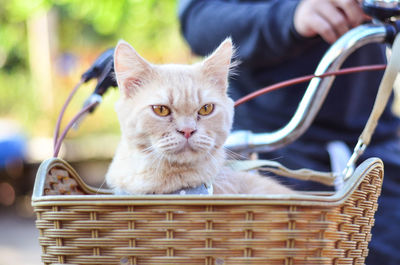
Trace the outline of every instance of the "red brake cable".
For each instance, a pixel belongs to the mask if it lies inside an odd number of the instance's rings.
[[[359,72],[368,71],[373,71],[384,70],[387,66],[384,64],[380,64],[378,65],[374,65],[362,66],[346,68],[336,71],[326,73],[319,75],[309,75],[288,80],[274,84],[258,90],[247,95],[241,98],[236,101],[234,106],[236,107],[254,98],[259,96],[281,88],[305,82],[310,80],[313,78],[317,77],[317,78],[335,75],[342,75]]]

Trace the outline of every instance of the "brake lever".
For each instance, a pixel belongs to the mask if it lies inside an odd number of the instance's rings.
[[[117,83],[115,78],[113,58],[114,48],[111,48],[102,53],[95,61],[91,67],[82,75],[82,79],[85,83],[89,81],[94,78],[98,79],[97,80],[97,84],[93,92],[85,101],[82,107],[82,109],[94,102],[101,102],[103,95],[107,92],[110,87],[117,87]],[[82,121],[86,115],[84,115],[74,124],[73,128],[77,129]],[[99,104],[98,104],[89,109],[89,113],[92,113]]]
[[[114,69],[113,56],[114,52],[114,48],[112,48],[107,50],[100,55],[89,69],[81,76],[85,83],[94,78],[97,78],[97,84],[93,93],[87,100],[85,104],[86,106],[88,101],[92,103],[91,97],[93,96],[97,98],[99,94],[99,96],[103,96],[104,92],[105,94],[110,87],[117,87],[117,83],[115,78]],[[90,112],[94,112],[94,109],[91,109]]]

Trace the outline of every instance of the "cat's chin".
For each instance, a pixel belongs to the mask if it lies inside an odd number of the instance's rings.
[[[164,153],[164,156],[168,158],[169,161],[179,163],[188,163],[195,162],[197,163],[202,160],[206,158],[206,157],[209,152],[206,150],[199,150],[194,147],[189,145],[190,144],[186,144],[186,145],[178,149]]]
[[[166,157],[168,157],[168,160],[173,162],[182,163],[186,163],[197,162],[205,155],[200,155],[202,154],[197,151],[195,151],[189,148],[186,148],[179,151],[175,151],[177,152],[167,154]]]
[[[188,141],[179,141],[173,149],[169,148],[166,151],[165,149],[165,154],[168,155],[193,155],[197,154],[202,150],[205,148],[201,148],[201,150],[193,144]]]
[[[176,150],[175,151],[174,153],[178,155],[179,154],[195,154],[199,152],[199,151],[194,148],[190,143],[186,142],[187,143],[184,143],[181,147]]]

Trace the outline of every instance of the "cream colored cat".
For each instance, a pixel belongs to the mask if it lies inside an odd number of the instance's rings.
[[[126,42],[120,41],[115,49],[114,62],[116,76],[121,96],[117,103],[116,108],[122,131],[121,141],[106,176],[107,184],[116,190],[131,194],[160,194],[174,192],[181,189],[213,184],[214,194],[286,194],[295,192],[271,179],[253,174],[235,172],[224,166],[226,156],[223,145],[230,131],[233,117],[233,101],[227,96],[228,79],[233,51],[231,39],[226,39],[213,54],[200,63],[192,65],[154,65],[147,62]]]

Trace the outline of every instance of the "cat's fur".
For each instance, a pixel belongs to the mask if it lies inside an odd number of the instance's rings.
[[[121,141],[106,176],[107,183],[110,187],[132,194],[157,194],[170,193],[183,188],[196,187],[204,183],[213,183],[215,194],[283,194],[294,193],[290,189],[267,177],[259,176],[255,174],[235,172],[224,166],[226,156],[223,145],[230,131],[233,118],[233,101],[227,96],[228,79],[233,51],[231,39],[226,39],[216,51],[202,62],[192,65],[154,65],[147,62],[126,42],[120,41],[115,49],[114,62],[116,76],[121,96],[117,103],[116,108],[122,131]],[[164,117],[159,116],[152,110],[154,105],[167,106],[172,112]],[[214,104],[214,109],[210,115],[202,116],[198,114],[199,109],[206,104]]]

